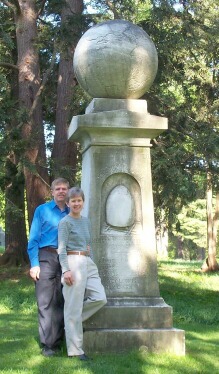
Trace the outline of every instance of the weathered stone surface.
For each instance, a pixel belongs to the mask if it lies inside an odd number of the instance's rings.
[[[88,321],[83,324],[86,330],[103,329],[127,329],[127,325],[129,329],[138,329],[172,328],[172,307],[166,304],[162,298],[153,298],[135,297],[131,298],[127,297],[122,297],[120,298],[108,298],[108,304],[101,311],[97,313]]]
[[[143,109],[138,112],[120,108],[120,103],[123,108],[129,106],[119,99],[116,104],[114,100],[108,99],[108,105],[104,102],[105,112],[96,111],[99,99],[95,99],[95,105],[89,105],[95,112],[88,111],[88,114],[74,117],[69,129],[69,138],[81,142],[83,152],[82,175],[82,185],[86,198],[84,210],[84,215],[89,215],[91,219],[95,257],[104,286],[108,297],[154,297],[159,296],[157,274],[155,233],[150,156],[150,138],[167,128],[167,119],[154,116],[144,112],[147,105],[141,100]],[[129,212],[123,213],[123,223],[121,217],[115,217],[114,208],[109,200],[117,188],[125,188],[129,193]],[[130,106],[135,110],[139,105],[132,100]],[[109,107],[117,107],[117,110],[108,111]]]
[[[167,119],[151,115],[147,111],[147,102],[143,100],[133,100],[141,97],[150,87],[156,75],[158,62],[155,46],[145,31],[129,22],[122,20],[106,21],[93,27],[82,36],[75,50],[73,63],[76,77],[83,89],[94,98],[88,106],[84,115],[73,117],[69,130],[69,140],[81,142],[82,152],[82,187],[86,197],[83,214],[90,217],[93,237],[92,245],[101,278],[106,291],[108,302],[106,306],[84,324],[86,331],[84,335],[84,348],[86,352],[118,352],[136,349],[151,352],[167,352],[185,355],[185,331],[173,329],[172,324],[172,308],[160,297],[157,270],[155,232],[150,153],[150,140],[167,129]]]
[[[147,114],[147,104],[146,100],[124,99],[115,99],[97,98],[99,99],[94,98],[90,103],[86,109],[85,114],[101,112],[109,112],[119,110],[126,110],[130,112],[134,112]]]
[[[95,26],[90,28],[81,38],[75,50],[73,64],[76,77],[79,83],[82,87],[91,97],[100,98],[139,98],[149,89],[153,82],[157,72],[158,62],[157,52],[153,42],[144,30],[128,21],[120,20],[113,20],[100,23]]]
[[[88,107],[85,115],[74,117],[69,130],[69,138],[74,141],[80,141],[82,146],[82,185],[86,198],[83,214],[89,216],[91,220],[93,239],[92,244],[100,275],[107,294],[108,304],[94,316],[85,322],[84,346],[85,352],[119,352],[137,349],[160,353],[167,352],[185,355],[185,335],[183,330],[177,330],[172,327],[172,308],[160,297],[157,270],[154,215],[150,153],[150,139],[167,129],[167,119],[150,115],[147,111],[147,105],[143,101],[141,109],[133,100],[95,99]],[[104,110],[100,112],[102,103]]]
[[[113,227],[117,227],[124,228],[129,227],[133,225],[135,221],[135,209],[134,202],[132,196],[126,186],[122,185],[116,185],[110,192],[107,198],[106,203],[106,224]]]
[[[173,328],[169,329],[162,328],[156,329],[140,329],[103,329],[85,332],[84,337],[84,350],[89,353],[116,353],[129,351],[135,349],[139,349],[140,351],[154,353],[169,353],[179,355],[185,355],[185,337],[184,330],[176,329]]]
[[[68,138],[74,140],[80,141],[83,151],[84,151],[93,144],[98,145],[104,145],[108,146],[113,145],[127,145],[132,147],[139,146],[147,147],[150,146],[150,139],[154,138],[168,128],[167,122],[167,118],[163,117],[159,117],[152,115],[147,112],[147,104],[145,100],[129,100],[103,99],[93,99],[86,110],[86,114],[73,117],[68,132]],[[101,112],[101,105],[103,105],[104,111]],[[109,148],[104,151],[110,153]],[[121,151],[119,148],[117,152]]]

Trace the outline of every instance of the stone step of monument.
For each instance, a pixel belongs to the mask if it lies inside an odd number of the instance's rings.
[[[99,329],[87,331],[84,334],[84,342],[83,346],[86,353],[115,353],[124,352],[132,350],[140,350],[146,353],[148,352],[155,353],[165,353],[163,352],[179,355],[185,355],[185,334],[184,330],[177,329],[173,328],[169,329],[127,329]]]
[[[109,306],[107,305],[98,312],[92,317],[83,324],[85,328],[89,329],[98,328],[123,329],[154,328],[170,328],[173,326],[172,313],[172,307],[167,305],[161,306]]]

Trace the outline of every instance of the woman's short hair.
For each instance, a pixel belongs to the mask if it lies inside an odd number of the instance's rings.
[[[83,190],[79,187],[74,187],[70,188],[67,194],[67,201],[68,201],[72,198],[76,197],[77,196],[81,196],[83,201],[85,200],[85,198]]]

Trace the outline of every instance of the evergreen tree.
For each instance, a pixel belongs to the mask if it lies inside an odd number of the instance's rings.
[[[1,258],[1,263],[10,263],[13,257],[15,265],[26,259],[26,233],[24,207],[24,187],[26,192],[28,219],[30,225],[36,206],[44,202],[49,194],[49,186],[52,177],[60,175],[65,177],[71,173],[70,181],[73,181],[76,167],[77,151],[76,146],[67,143],[67,124],[69,120],[70,108],[70,101],[75,83],[72,68],[73,51],[81,32],[83,20],[79,18],[83,8],[83,1],[70,0],[61,2],[52,1],[48,2],[43,1],[39,2],[32,0],[13,0],[0,2],[0,9],[2,22],[1,27],[0,67],[1,79],[4,83],[2,100],[1,121],[2,138],[1,147],[5,151],[2,155],[5,171],[1,176],[1,185],[6,197],[5,221],[6,225],[6,252]],[[47,162],[44,129],[45,123],[52,128],[56,125],[57,134],[55,135],[53,161]],[[50,99],[46,97],[46,84]],[[67,41],[72,35],[72,41]],[[49,79],[53,74],[53,80]]]

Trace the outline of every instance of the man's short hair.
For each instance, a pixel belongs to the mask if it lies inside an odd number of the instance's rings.
[[[67,179],[63,178],[59,177],[61,178],[57,178],[54,180],[53,181],[51,185],[51,190],[54,190],[55,187],[60,184],[64,184],[67,185],[68,189],[70,187],[69,183]]]
[[[79,187],[73,187],[68,191],[67,196],[67,202],[72,198],[76,197],[77,196],[83,197],[82,198],[83,202],[85,199],[85,198],[83,190]]]

